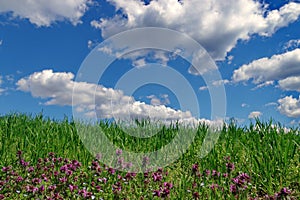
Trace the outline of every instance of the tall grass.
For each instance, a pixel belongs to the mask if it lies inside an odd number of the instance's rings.
[[[223,127],[218,141],[210,153],[204,158],[199,157],[201,146],[209,128],[204,124],[199,125],[196,130],[196,135],[193,142],[185,153],[177,160],[166,168],[169,171],[168,180],[173,182],[175,188],[170,197],[186,199],[192,198],[188,191],[192,188],[191,186],[196,179],[191,174],[191,165],[197,164],[201,173],[207,170],[214,170],[225,173],[227,160],[223,158],[231,157],[231,162],[235,163],[235,172],[247,172],[251,178],[251,185],[248,193],[244,196],[240,196],[241,199],[253,196],[262,196],[266,194],[273,194],[282,188],[286,187],[292,190],[294,196],[300,197],[300,153],[300,137],[298,129],[291,129],[287,132],[278,124],[271,122],[262,122],[257,120],[255,124],[251,124],[247,127],[239,127],[232,121]],[[78,160],[82,163],[84,167],[88,168],[94,158],[85,147],[77,134],[77,130],[74,122],[66,118],[61,121],[57,121],[44,117],[40,114],[35,116],[31,116],[22,114],[12,114],[0,116],[0,166],[7,166],[15,161],[17,150],[21,149],[24,153],[23,157],[35,164],[39,158],[47,157],[49,152],[54,152],[59,156]],[[159,149],[173,140],[177,133],[178,126],[163,126],[161,130],[155,135],[149,138],[137,138],[129,135],[115,124],[102,122],[96,126],[100,126],[107,136],[118,148],[138,152],[149,152]],[[222,193],[215,193],[207,187],[198,187],[199,192],[204,196],[212,199],[219,198],[230,198]],[[212,184],[211,180],[207,179],[201,179],[201,184]],[[221,184],[222,179],[217,183]]]

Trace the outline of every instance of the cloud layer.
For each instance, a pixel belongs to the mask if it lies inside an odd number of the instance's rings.
[[[111,18],[102,18],[97,21],[92,21],[92,26],[101,29],[102,35],[105,38],[122,31],[137,27],[144,27],[148,26],[165,27],[180,31],[186,33],[202,44],[215,60],[221,60],[225,59],[227,53],[231,51],[236,45],[238,40],[248,40],[254,34],[258,34],[262,36],[270,36],[279,29],[288,25],[297,20],[300,14],[300,4],[293,2],[286,4],[277,10],[268,10],[267,5],[251,0],[231,0],[223,1],[205,0],[201,1],[197,0],[182,1],[174,0],[160,0],[150,1],[149,5],[139,0],[108,0],[120,13]]]
[[[75,25],[81,22],[80,19],[84,14],[88,7],[88,4],[92,1],[88,0],[50,0],[52,1],[44,0],[21,0],[23,1],[15,0],[0,0],[0,13],[11,13],[13,17],[18,18],[23,18],[27,19],[32,23],[38,26],[49,26],[53,23],[57,21],[61,21],[66,20],[70,22]]]
[[[150,117],[151,119],[165,121],[171,121],[178,120],[182,122],[193,123],[202,122],[211,123],[218,123],[222,125],[223,121],[213,122],[204,119],[200,120],[193,117],[189,111],[185,112],[179,110],[175,110],[164,105],[149,105],[139,101],[135,101],[133,97],[124,95],[122,91],[110,88],[106,88],[102,86],[84,82],[73,82],[74,74],[63,72],[54,72],[51,70],[45,70],[41,72],[36,72],[25,78],[20,79],[17,83],[18,89],[25,92],[30,92],[33,97],[36,97],[46,99],[45,105],[75,106],[77,111],[85,114],[86,116],[95,117],[95,111],[98,118],[113,118],[123,120],[127,119],[144,118]],[[73,94],[73,88],[76,88],[76,93]],[[73,102],[72,99],[72,94],[73,96]]]

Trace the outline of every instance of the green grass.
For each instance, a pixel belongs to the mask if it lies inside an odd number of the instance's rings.
[[[293,129],[286,134],[280,124],[275,124],[271,121],[267,122],[261,122],[257,120],[255,124],[245,127],[238,127],[233,121],[221,129],[219,140],[209,154],[203,158],[199,158],[200,149],[209,128],[203,124],[198,126],[196,130],[195,138],[186,137],[183,139],[194,139],[193,143],[183,155],[175,162],[165,168],[169,173],[165,181],[175,184],[169,196],[172,199],[192,199],[192,192],[199,192],[201,199],[234,199],[236,195],[230,194],[229,187],[231,179],[207,177],[196,178],[191,171],[193,164],[197,163],[201,173],[207,169],[225,173],[227,160],[223,158],[230,156],[230,161],[236,165],[231,178],[243,171],[251,176],[251,183],[245,191],[238,196],[239,199],[248,199],[252,197],[261,197],[267,194],[273,195],[285,187],[292,191],[291,196],[295,198],[300,198],[300,153],[300,137],[298,129]],[[11,165],[15,164],[17,150],[22,150],[24,159],[33,164],[37,164],[38,158],[46,158],[49,152],[55,152],[57,156],[81,161],[84,169],[88,169],[94,157],[85,147],[80,139],[74,122],[67,119],[60,121],[51,120],[40,115],[32,116],[21,114],[11,114],[0,117],[0,167]],[[160,129],[157,134],[149,138],[138,138],[129,135],[116,125],[103,122],[97,125],[118,148],[134,152],[150,152],[162,148],[175,138],[180,128],[184,128],[179,125],[165,126]],[[143,194],[150,189],[143,191],[139,189],[145,179],[139,174],[132,184],[133,187],[122,196],[136,198],[137,193]],[[215,183],[225,190],[215,192],[208,186]],[[197,182],[197,187],[192,189],[193,182]],[[88,141],[93,135],[87,135]],[[178,148],[184,148],[179,144]],[[132,188],[135,188],[133,193]]]

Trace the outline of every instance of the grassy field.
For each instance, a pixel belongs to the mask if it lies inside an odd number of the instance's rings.
[[[207,126],[203,124],[197,127],[195,140],[185,153],[175,162],[164,168],[153,169],[148,172],[142,173],[124,172],[117,169],[130,168],[130,163],[124,163],[122,156],[122,149],[135,152],[149,152],[160,148],[167,144],[178,134],[178,126],[165,127],[157,134],[150,138],[138,138],[128,135],[115,125],[107,123],[101,123],[96,126],[101,126],[108,138],[119,148],[116,152],[117,160],[114,166],[108,166],[102,163],[100,158],[96,158],[89,153],[78,136],[75,123],[66,119],[62,121],[57,121],[46,118],[41,115],[31,116],[20,114],[12,114],[0,116],[0,199],[162,199],[300,199],[300,135],[297,129],[287,131],[273,122],[257,122],[246,127],[237,127],[234,121],[223,127],[218,141],[211,152],[204,158],[199,159],[199,151],[208,130]],[[145,158],[141,164],[145,167],[152,161]]]

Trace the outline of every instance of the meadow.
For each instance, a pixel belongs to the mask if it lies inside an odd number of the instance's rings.
[[[146,152],[158,149],[169,143],[177,135],[180,125],[166,126],[158,133],[150,138],[137,138],[126,134],[114,124],[102,122],[94,126],[100,126],[104,129],[107,136],[118,148],[115,153],[118,158],[112,166],[104,164],[100,155],[95,157],[86,149],[79,136],[74,122],[66,118],[61,121],[45,117],[41,114],[35,115],[15,114],[0,115],[0,199],[141,199],[300,199],[300,137],[298,128],[286,130],[278,123],[272,121],[264,122],[257,120],[248,126],[242,127],[237,126],[234,120],[222,127],[219,139],[212,150],[207,156],[200,158],[199,151],[209,127],[201,123],[196,129],[196,135],[193,142],[184,153],[173,163],[163,168],[151,169],[142,173],[136,173],[130,170],[130,161],[125,162],[122,156],[122,150],[137,152]],[[141,166],[146,168],[152,162],[146,156],[141,162]]]

